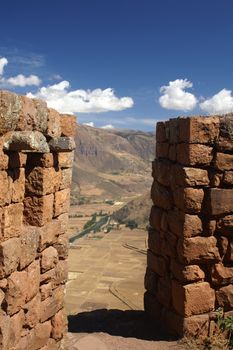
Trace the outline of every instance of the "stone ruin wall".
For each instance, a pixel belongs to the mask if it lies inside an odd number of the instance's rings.
[[[150,223],[148,240],[147,269],[145,277],[145,284],[146,292],[144,298],[145,310],[152,315],[154,319],[171,331],[179,335],[204,336],[212,334],[216,326],[216,315],[214,311],[220,307],[224,310],[225,315],[233,315],[233,115],[224,116],[180,118],[158,123],[156,133],[156,158],[153,163],[152,175],[154,179],[151,191],[153,203],[150,216]]]
[[[62,115],[52,109],[48,109],[45,102],[28,98],[4,91],[0,91],[0,234],[0,350],[54,350],[60,348],[60,344],[67,327],[67,321],[64,312],[64,293],[67,276],[67,265],[68,245],[67,228],[74,144],[73,138],[76,127],[75,116]]]

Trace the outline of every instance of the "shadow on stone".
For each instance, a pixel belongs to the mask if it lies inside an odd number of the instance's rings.
[[[80,313],[76,315],[72,315],[68,316],[68,322],[69,332],[76,333],[85,333],[104,332],[114,336],[131,337],[144,340],[176,340],[173,338],[169,338],[167,334],[162,330],[160,326],[145,313],[142,311],[137,311],[131,310],[127,311],[115,310],[100,309],[92,311]]]

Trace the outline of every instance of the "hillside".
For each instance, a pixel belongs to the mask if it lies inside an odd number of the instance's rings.
[[[113,217],[113,219],[121,223],[125,223],[126,224],[130,221],[137,223],[138,227],[142,228],[146,227],[149,221],[149,218],[150,208],[152,204],[149,191],[144,194],[130,201],[124,206],[118,210],[114,212]]]
[[[76,140],[76,146],[74,164],[73,176],[72,197],[78,198],[83,197],[93,200],[114,199],[122,199],[122,197],[131,197],[142,194],[150,188],[151,184],[151,161],[154,157],[154,137],[153,133],[137,131],[123,130],[104,130],[82,125],[78,125]]]

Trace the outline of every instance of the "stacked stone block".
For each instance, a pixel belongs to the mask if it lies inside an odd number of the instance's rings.
[[[75,116],[63,115],[47,107],[45,102],[28,98],[4,91],[0,91],[0,231],[0,301],[1,305],[0,316],[0,350],[35,350],[39,349],[48,350],[60,349],[61,340],[66,331],[67,323],[64,311],[64,298],[65,284],[67,277],[67,266],[68,244],[67,229],[74,143],[74,137],[76,126]]]
[[[181,336],[188,335],[207,335],[214,331],[215,325],[215,310],[222,308],[225,315],[233,315],[233,115],[220,116],[180,118],[158,123],[156,133],[156,158],[153,163],[152,169],[153,182],[151,193],[153,204],[151,211],[148,241],[147,268],[145,279],[145,309],[163,326]]]

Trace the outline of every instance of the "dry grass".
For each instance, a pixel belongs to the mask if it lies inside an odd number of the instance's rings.
[[[223,334],[220,331],[219,333],[215,333],[214,335],[207,337],[193,338],[195,337],[187,337],[183,338],[181,342],[185,349],[190,350],[228,350],[232,349],[229,344],[229,340],[225,338]]]

